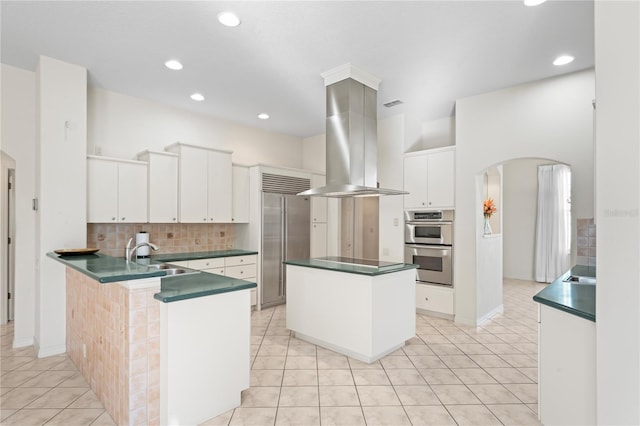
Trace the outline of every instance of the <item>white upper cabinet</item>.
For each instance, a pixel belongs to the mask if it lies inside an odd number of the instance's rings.
[[[447,147],[406,154],[404,160],[404,190],[410,193],[404,196],[404,209],[454,209],[455,201],[455,147]]]
[[[143,162],[123,160],[93,156],[89,156],[87,164],[88,184],[87,188],[88,192],[87,221],[91,223],[143,223],[147,222],[147,164]]]
[[[231,152],[208,151],[208,210],[209,222],[218,223],[232,222],[232,163]]]
[[[327,223],[327,197],[311,197],[311,219],[312,223]],[[327,185],[326,184],[326,177],[322,175],[313,174],[311,180],[311,188],[315,188]]]
[[[166,150],[179,155],[179,221],[183,223],[223,223],[232,221],[232,177],[231,152],[207,149],[178,143],[167,147]]]
[[[138,159],[148,163],[148,221],[151,223],[177,223],[178,213],[178,170],[179,156],[173,153],[146,151],[138,155]]]
[[[233,189],[232,198],[232,221],[235,223],[249,223],[250,203],[250,195],[249,190],[250,186],[249,173],[249,168],[243,166],[233,165],[232,168]]]

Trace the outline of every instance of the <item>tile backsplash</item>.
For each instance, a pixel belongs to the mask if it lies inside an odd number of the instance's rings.
[[[588,218],[586,219],[577,219],[577,263],[582,265],[595,266],[596,264],[596,226],[593,221],[593,218]]]
[[[134,224],[130,223],[124,224],[92,224],[87,224],[87,247],[99,248],[101,253],[116,257],[123,256],[125,247],[129,238],[135,238],[136,233],[144,231],[149,232],[150,241],[161,248],[155,254],[223,250],[235,247],[235,224],[150,224],[146,223]]]

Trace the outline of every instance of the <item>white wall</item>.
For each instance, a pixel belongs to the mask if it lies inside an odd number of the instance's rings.
[[[639,217],[640,195],[640,77],[640,2],[612,2],[596,1],[595,9],[596,101],[597,105],[596,122],[597,249],[596,324],[597,356],[597,423],[604,425],[640,425],[640,279],[640,221]]]
[[[413,142],[408,139],[405,142],[405,152],[413,152],[428,149],[438,148],[448,146],[455,145],[455,117],[446,117],[443,118],[422,123],[421,128],[421,135],[419,140]]]
[[[15,160],[16,164],[16,206],[16,221],[15,308],[14,347],[33,345],[34,328],[35,266],[35,213],[32,209],[32,200],[35,196],[35,143],[36,133],[35,88],[35,73],[1,64],[1,86],[2,122],[1,131],[2,149]]]
[[[454,272],[456,291],[456,322],[475,324],[493,308],[489,307],[478,310],[477,294],[485,290],[477,281],[475,275],[477,258],[476,247],[476,238],[482,231],[482,207],[477,193],[480,189],[476,182],[477,176],[490,167],[517,158],[547,158],[571,165],[574,179],[574,210],[582,212],[581,217],[589,217],[593,210],[593,149],[592,100],[594,96],[594,73],[591,69],[458,100],[456,106],[456,216],[454,242],[456,257]],[[501,262],[497,261],[487,267],[502,268]]]
[[[503,269],[505,277],[524,280],[534,280],[535,229],[536,225],[538,186],[537,168],[541,165],[555,163],[549,160],[537,159],[520,159],[503,164],[503,238],[504,250]],[[572,217],[572,231],[575,236],[575,217]]]
[[[59,248],[74,248],[86,246],[86,142],[87,69],[47,57],[41,56],[36,73],[37,94],[36,109],[38,121],[36,151],[36,188],[39,201],[39,209],[36,215],[36,305],[35,344],[40,357],[66,352],[66,307],[65,267],[53,259],[46,257],[46,253]]]
[[[326,152],[325,133],[315,136],[303,139],[303,151],[302,168],[306,170],[316,171],[324,174],[326,169]]]
[[[88,94],[88,153],[120,158],[133,159],[137,153],[146,149],[161,151],[168,145],[179,141],[185,143],[233,151],[233,163],[248,165],[260,163],[276,166],[302,168],[303,139],[279,133],[269,132],[200,114],[179,109],[154,102],[96,88],[90,88]]]

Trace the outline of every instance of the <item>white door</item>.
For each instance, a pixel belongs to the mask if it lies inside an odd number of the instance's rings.
[[[118,163],[118,204],[119,222],[134,223],[147,223],[147,164],[122,163]]]
[[[87,221],[91,223],[114,223],[118,221],[118,163],[113,161],[89,158],[87,162],[87,195],[88,199],[87,210]]]
[[[208,164],[208,160],[207,151],[183,146],[180,151],[179,208],[179,221],[185,223],[194,223],[207,222],[208,217],[207,210],[208,178],[207,172]]]
[[[232,167],[231,154],[217,151],[210,151],[208,154],[208,215],[210,223],[228,223],[232,221]]]
[[[427,172],[428,170],[427,183],[428,207],[435,208],[449,208],[454,206],[455,153],[454,151],[445,151],[431,154],[428,155]]]
[[[404,188],[409,194],[404,195],[404,208],[407,209],[428,207],[427,202],[427,155],[405,156],[404,163]]]

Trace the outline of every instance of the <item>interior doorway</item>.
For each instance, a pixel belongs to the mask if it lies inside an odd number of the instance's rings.
[[[14,319],[15,271],[15,246],[16,240],[15,223],[15,160],[3,152],[1,152],[0,183],[0,213],[1,211],[0,235],[0,323],[4,324]]]

